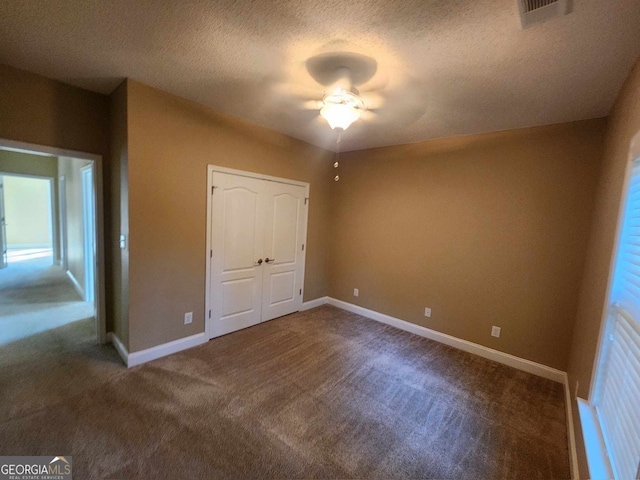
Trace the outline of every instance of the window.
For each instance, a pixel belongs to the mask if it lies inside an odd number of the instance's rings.
[[[610,305],[602,338],[593,401],[615,479],[640,479],[640,156],[632,164],[626,195],[626,199],[619,236],[609,301]]]

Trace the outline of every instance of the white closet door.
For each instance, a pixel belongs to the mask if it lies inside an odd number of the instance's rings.
[[[213,184],[215,188],[212,200],[211,265],[211,320],[210,329],[211,337],[215,337],[257,324],[261,321],[262,285],[263,266],[259,261],[263,259],[264,204],[264,182],[257,179],[217,172],[213,172]]]
[[[305,187],[276,182],[267,182],[266,196],[264,248],[265,262],[263,273],[262,314],[262,322],[300,310],[302,303],[302,294],[304,270],[304,256],[303,245],[306,234],[307,207],[305,203],[306,191]]]

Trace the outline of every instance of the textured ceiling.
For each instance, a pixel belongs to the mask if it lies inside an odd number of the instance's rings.
[[[376,74],[359,89],[369,93],[374,110],[344,133],[342,150],[356,149],[604,116],[608,114],[623,82],[640,54],[640,0],[575,0],[572,14],[521,30],[516,0],[318,0],[314,1],[148,0],[1,0],[0,5],[0,62],[102,93],[110,93],[125,76],[332,150],[336,137],[315,111],[306,109],[307,100],[321,100],[324,88],[313,80],[305,64],[309,58],[322,53],[351,52],[369,56],[377,61]]]

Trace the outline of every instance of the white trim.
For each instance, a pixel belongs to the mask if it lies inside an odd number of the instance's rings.
[[[204,344],[208,341],[204,332],[156,346],[136,352],[129,353],[124,345],[114,332],[109,332],[108,338],[113,344],[127,367],[129,368],[149,362],[156,359],[171,355],[178,352]]]
[[[210,317],[212,309],[210,292],[211,290],[211,261],[212,241],[211,228],[212,230],[213,206],[213,195],[210,193],[213,188],[213,180],[212,175],[213,169],[211,165],[207,165],[207,188],[206,192],[207,198],[206,223],[206,239],[205,262],[205,321],[205,332],[207,339],[212,337]]]
[[[246,171],[213,165],[207,165],[207,174],[210,176],[212,172],[217,172],[230,174],[252,178],[299,186],[307,188],[307,194],[309,193],[308,190],[310,184],[307,182],[298,181],[285,178],[272,176],[259,173]]]
[[[92,161],[95,167],[94,174],[96,221],[96,262],[97,266],[95,274],[96,278],[95,312],[97,337],[99,343],[107,343],[105,299],[105,271],[104,248],[103,181],[103,159],[101,155],[49,146],[0,138],[0,147],[9,150],[55,157],[68,157]]]
[[[571,396],[567,372],[563,372],[564,379],[563,379],[566,409],[568,446],[570,459],[570,471],[572,479],[577,480],[580,478],[577,456],[575,432],[573,418],[573,400]]]
[[[81,297],[84,301],[85,296],[84,289],[82,288],[77,280],[73,274],[70,270],[66,270],[66,274],[73,284],[74,287],[77,292]]]
[[[7,150],[43,156],[48,156],[59,157],[57,156],[69,157],[94,161],[97,161],[102,159],[101,155],[49,146],[45,145],[41,145],[1,138],[0,139],[0,146]]]
[[[584,472],[582,478],[590,478],[594,480],[602,480],[614,478],[610,461],[607,454],[605,442],[595,408],[582,398],[577,398],[577,403],[583,437],[589,472]]]
[[[69,267],[68,262],[68,233],[67,223],[66,180],[66,175],[59,175],[58,180],[58,209],[60,233],[60,264],[66,271]]]
[[[304,302],[305,283],[306,273],[306,258],[308,249],[306,247],[308,244],[308,223],[309,219],[310,195],[310,183],[296,182],[301,183],[305,190],[305,199],[303,207],[304,211],[301,229],[302,244],[305,248],[303,249],[301,257],[300,276],[300,282],[297,287],[301,293],[300,304],[301,309]]]
[[[191,348],[198,346],[207,342],[208,340],[203,332],[197,334],[152,347],[141,351],[129,353],[127,360],[127,366],[132,367],[138,365],[185,350]]]
[[[497,362],[563,384],[566,373],[551,367],[496,350],[424,327],[393,317],[330,297],[328,297],[328,304],[395,327],[438,342]]]
[[[53,259],[53,264],[59,264],[60,257],[59,252],[59,226],[57,221],[58,217],[57,213],[57,200],[56,196],[57,188],[57,181],[55,177],[49,177],[50,201],[50,229],[52,241]]]
[[[97,296],[96,269],[97,269],[96,260],[96,197],[95,192],[96,190],[94,181],[95,173],[94,163],[90,163],[80,169],[80,177],[82,216],[83,244],[83,264],[85,289],[85,301],[94,303]],[[87,215],[87,206],[85,200],[86,190],[88,187],[91,206],[89,205],[92,215]],[[88,238],[87,231],[87,217],[90,217],[91,227],[89,234],[93,238]],[[89,172],[90,182],[86,181],[87,172]],[[92,245],[87,248],[88,239]],[[93,292],[88,291],[88,287],[92,287]],[[90,292],[93,298],[88,298]],[[91,273],[92,280],[87,273]]]
[[[303,303],[301,308],[300,311],[304,311],[308,310],[327,304],[328,302],[329,297],[325,296],[325,297],[316,298],[316,299],[308,301]]]
[[[126,366],[128,364],[128,360],[129,354],[126,348],[115,332],[108,332],[107,337],[108,341],[112,343]]]

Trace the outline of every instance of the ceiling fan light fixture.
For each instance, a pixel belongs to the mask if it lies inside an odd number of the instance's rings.
[[[344,104],[331,104],[325,104],[320,111],[321,116],[328,122],[329,126],[333,129],[339,128],[345,130],[354,122],[360,118],[360,110],[352,106]]]

